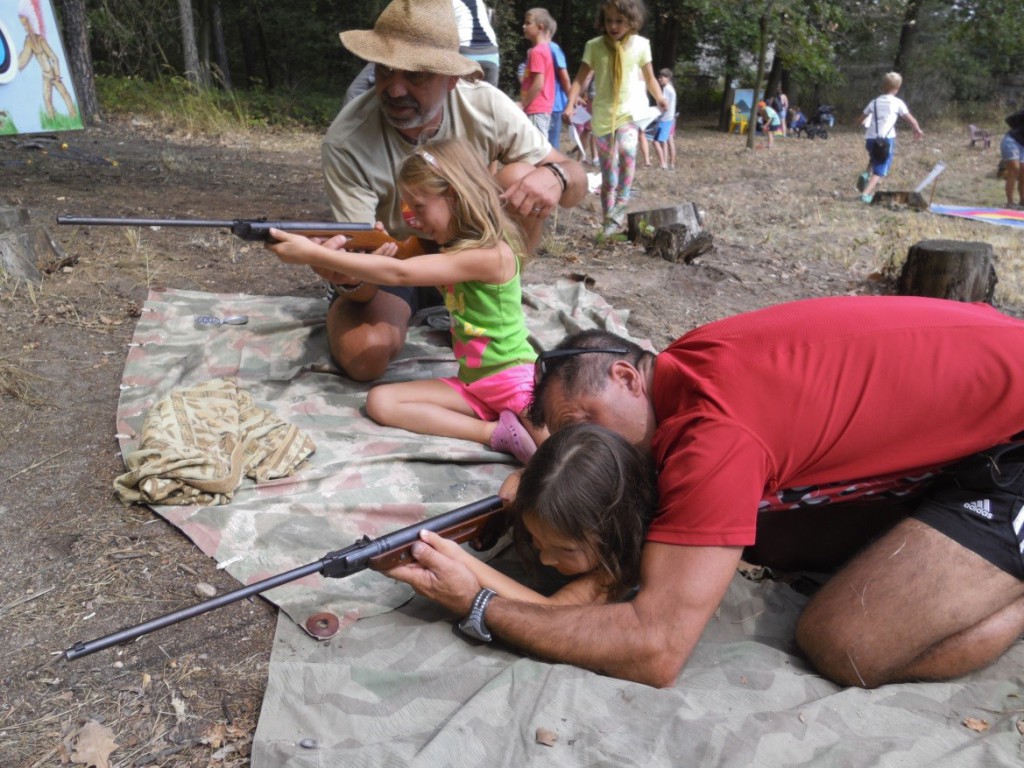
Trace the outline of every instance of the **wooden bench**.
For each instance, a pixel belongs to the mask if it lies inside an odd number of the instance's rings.
[[[969,130],[970,141],[969,145],[971,148],[975,147],[977,142],[981,142],[985,148],[990,148],[991,144],[991,133],[972,124],[968,126]]]

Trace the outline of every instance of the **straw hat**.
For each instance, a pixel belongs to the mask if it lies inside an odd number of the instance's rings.
[[[372,30],[354,30],[340,33],[341,42],[352,53],[366,61],[382,64],[393,69],[415,72],[427,72],[444,75],[478,78],[483,74],[480,65],[458,53],[460,45],[452,0],[393,0],[379,16]]]

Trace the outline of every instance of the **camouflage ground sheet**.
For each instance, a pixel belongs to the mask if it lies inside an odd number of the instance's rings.
[[[656,766],[670,768],[777,766],[1020,766],[1022,740],[1016,724],[1024,715],[1021,672],[1024,656],[1019,645],[992,668],[955,682],[887,686],[873,691],[842,689],[814,675],[797,653],[792,640],[797,613],[807,599],[781,582],[753,583],[738,574],[675,688],[662,690],[603,677],[570,666],[541,663],[497,645],[476,644],[453,630],[453,617],[418,596],[396,611],[361,621],[325,644],[315,644],[286,619],[279,620],[266,695],[253,746],[252,768],[335,768],[475,766]],[[492,562],[515,574],[511,553],[506,551]],[[538,728],[555,736],[550,747],[537,742]]]
[[[454,629],[451,616],[375,573],[339,581],[311,578],[267,595],[282,608],[266,694],[251,756],[254,768],[303,768],[315,766],[640,765],[676,766],[873,765],[999,766],[1020,764],[1024,650],[1018,645],[994,667],[954,683],[891,686],[874,691],[842,690],[814,676],[792,646],[793,627],[804,598],[782,583],[752,583],[738,576],[675,688],[661,691],[527,658],[499,645],[474,645]],[[322,300],[167,291],[150,294],[127,361],[117,423],[123,452],[132,450],[146,410],[174,387],[223,376],[232,377],[264,407],[309,433],[318,449],[296,476],[259,486],[245,480],[228,506],[159,507],[155,509],[245,583],[319,559],[326,551],[352,542],[363,533],[376,535],[491,494],[514,466],[509,458],[463,441],[425,438],[378,426],[361,414],[366,388],[335,375],[326,360]],[[540,346],[549,347],[567,331],[597,325],[625,333],[625,317],[576,283],[525,289],[529,324]],[[442,333],[418,326],[387,379],[445,375],[455,370]],[[331,610],[346,626],[330,640],[317,643],[296,624],[320,610]],[[195,330],[194,315],[249,315],[248,325]],[[537,743],[538,727],[556,735],[552,747]],[[514,556],[507,552],[497,558],[503,569],[515,572]]]
[[[351,544],[364,535],[377,536],[495,493],[515,464],[512,457],[467,441],[422,436],[377,425],[362,413],[367,388],[339,375],[329,362],[323,321],[327,306],[324,300],[167,290],[151,292],[144,307],[127,358],[117,416],[118,439],[124,455],[136,448],[145,413],[171,390],[220,377],[230,377],[262,407],[308,434],[317,450],[294,476],[258,485],[245,479],[230,504],[218,506],[161,506],[153,507],[245,585],[318,560],[328,552]],[[316,574],[264,594],[301,625],[311,614],[332,613],[343,627],[359,618],[387,611],[409,599],[412,590],[374,573],[367,572],[342,580],[325,580]],[[551,347],[571,331],[598,326],[625,335],[627,316],[578,283],[564,281],[555,286],[526,286],[523,299],[533,341],[542,348]],[[412,328],[400,358],[391,364],[384,382],[454,375],[456,369],[446,332],[422,324]],[[196,316],[225,317],[247,315],[247,324],[195,328]]]

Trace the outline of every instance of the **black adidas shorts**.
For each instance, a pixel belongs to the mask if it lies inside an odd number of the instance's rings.
[[[1024,580],[1024,476],[1024,444],[1014,443],[993,448],[967,458],[944,471],[927,490],[917,511],[910,516],[936,529],[1018,579]]]

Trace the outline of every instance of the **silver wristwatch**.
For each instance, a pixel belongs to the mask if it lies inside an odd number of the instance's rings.
[[[484,619],[487,606],[497,593],[489,588],[482,588],[475,597],[468,614],[457,626],[464,633],[476,639],[486,642],[492,642],[492,635],[487,629]]]

